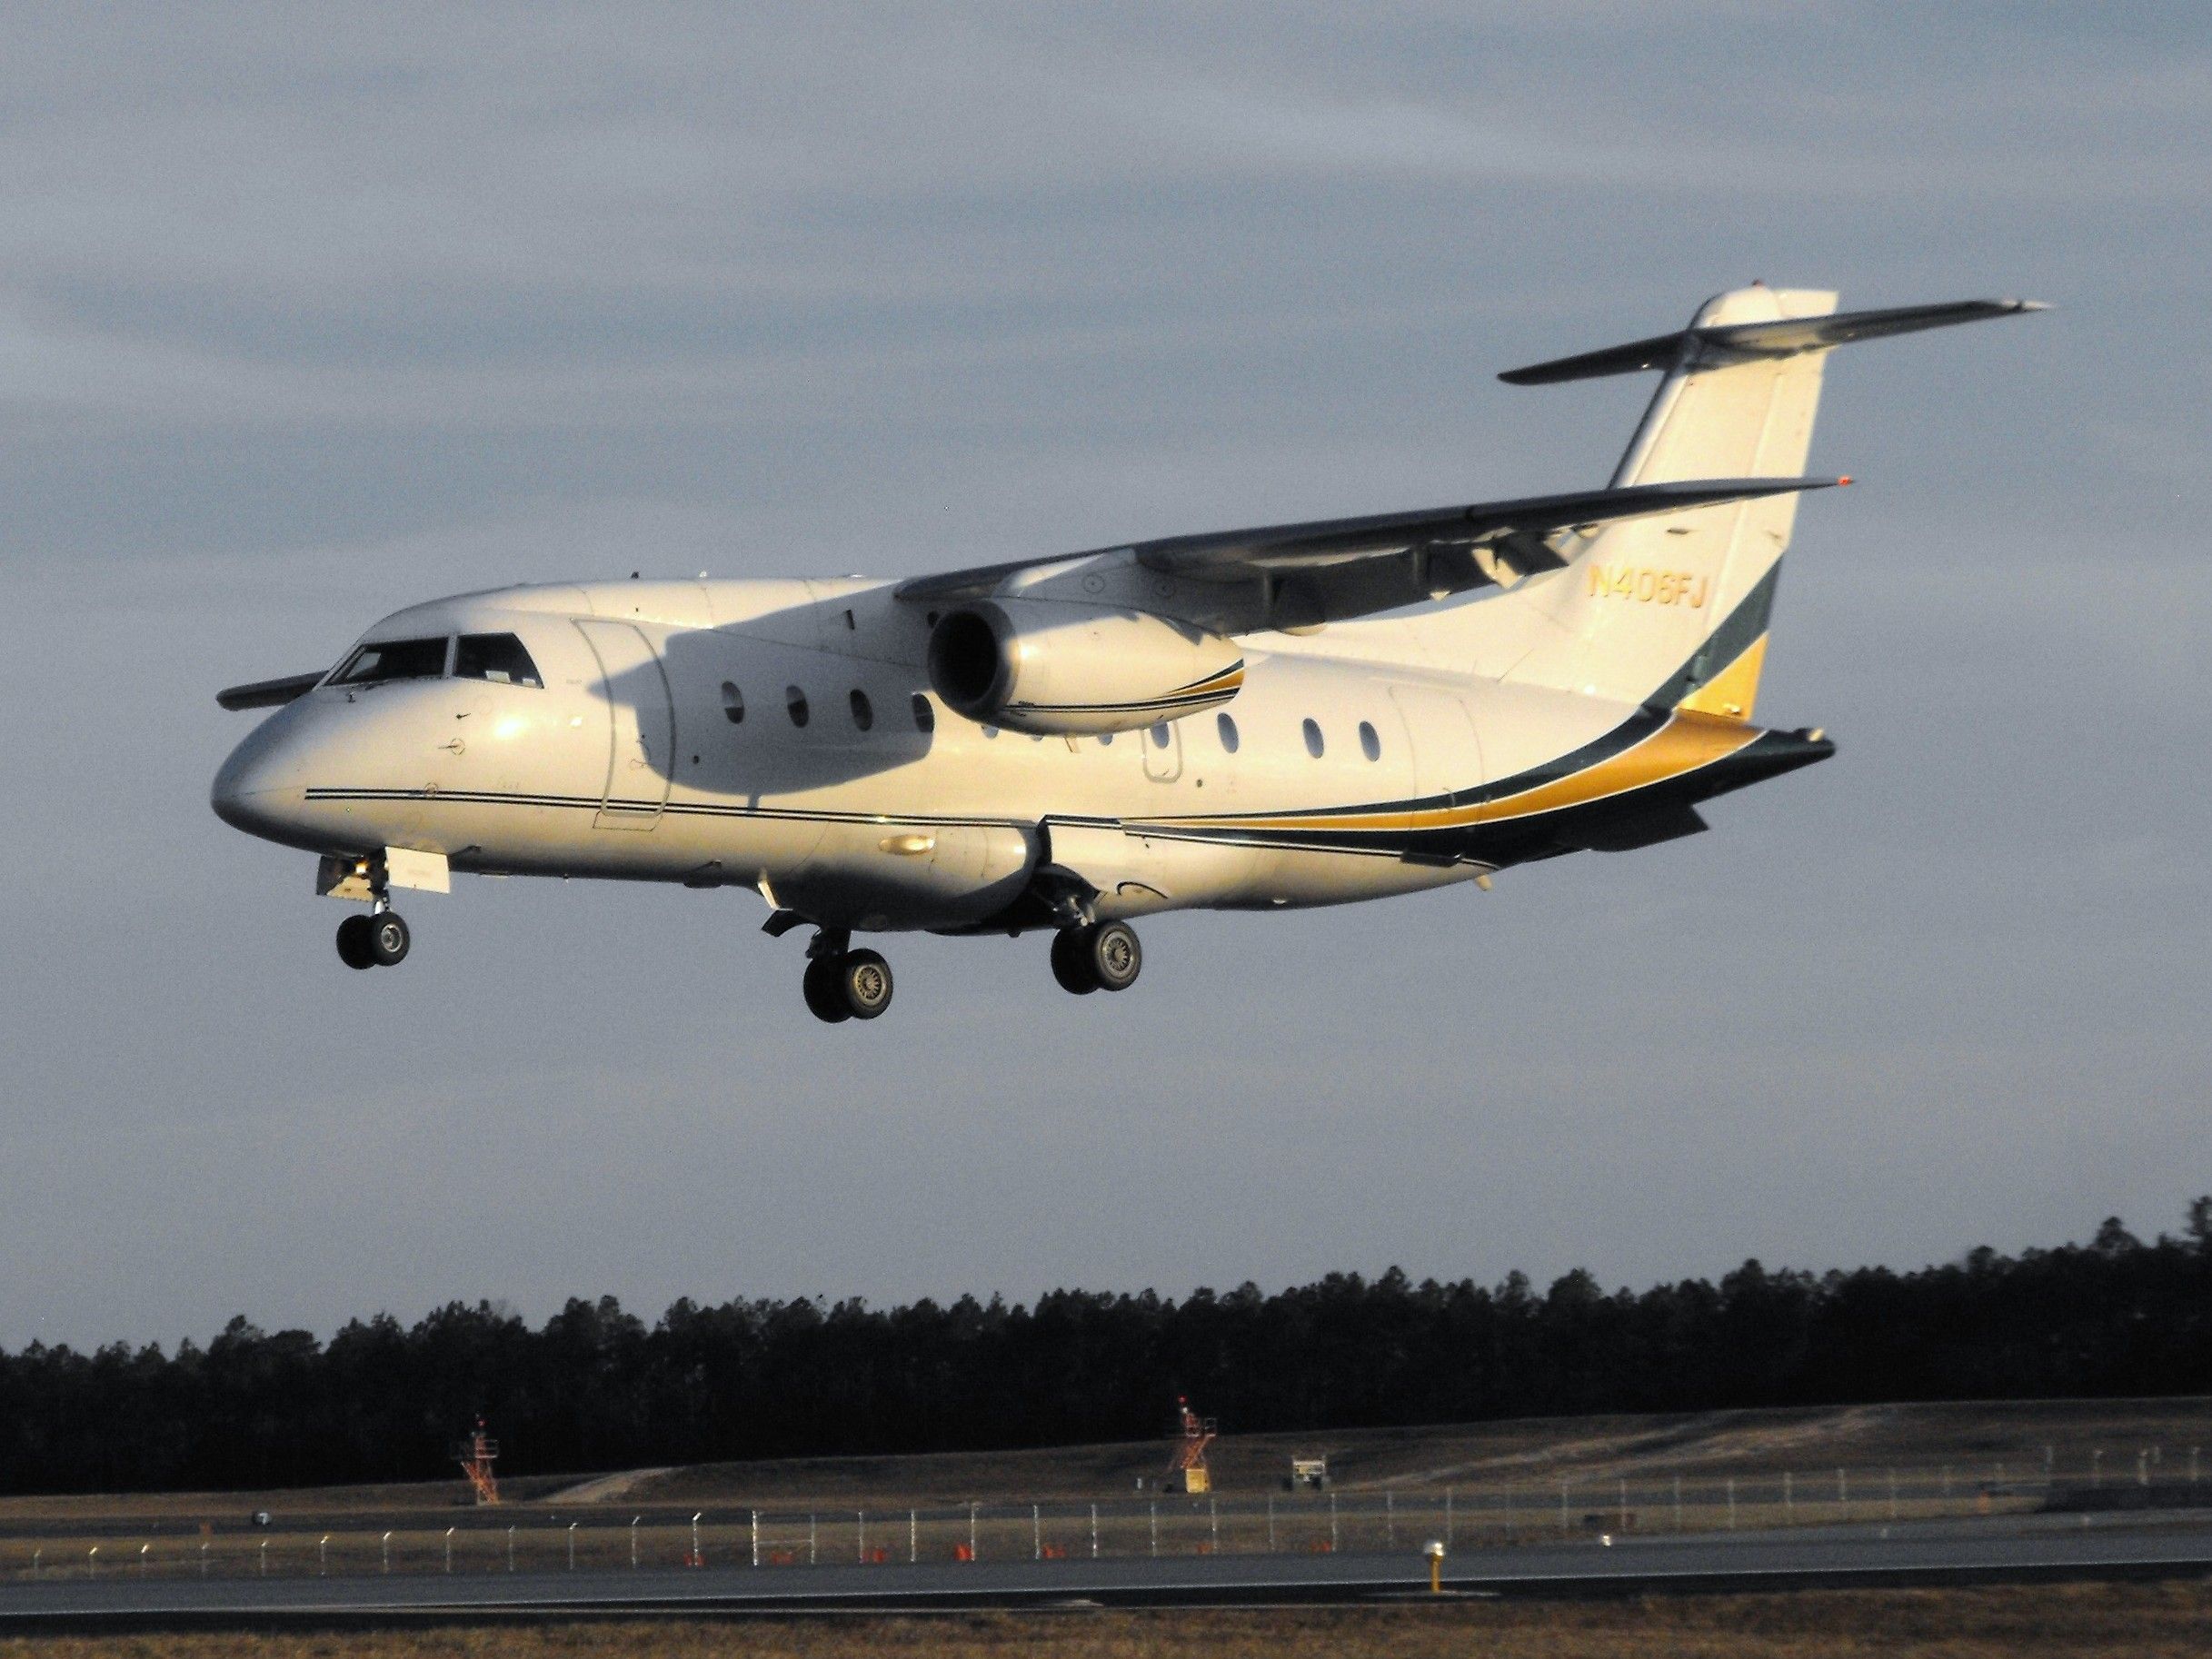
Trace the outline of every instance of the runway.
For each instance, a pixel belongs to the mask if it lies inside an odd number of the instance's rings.
[[[1401,1601],[1429,1596],[1427,1563],[1411,1550],[1395,1555],[1230,1555],[831,1566],[309,1577],[49,1579],[0,1588],[0,1636],[37,1631],[349,1626],[581,1617],[686,1617],[950,1612],[978,1608],[1197,1607]],[[1450,1595],[1559,1597],[1658,1593],[1777,1591],[1819,1587],[2212,1575],[2212,1512],[2198,1511],[2137,1524],[2053,1517],[1687,1536],[1471,1550],[1447,1558],[1443,1585]]]

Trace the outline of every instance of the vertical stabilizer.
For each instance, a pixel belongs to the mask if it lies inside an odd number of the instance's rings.
[[[1549,623],[1511,662],[1488,665],[1505,679],[1582,690],[1618,700],[1686,707],[1747,720],[1754,706],[1779,564],[1793,530],[1798,497],[1787,494],[1604,526],[1582,541],[1567,570],[1531,587],[1524,598]],[[1719,346],[1699,331],[1828,315],[1835,310],[1835,293],[1753,286],[1720,295],[1705,304],[1674,348],[1674,358],[1610,482],[1617,486],[1707,478],[1798,475],[1806,465],[1827,352],[1817,349],[1779,356]]]
[[[2048,309],[2034,301],[1988,298],[1838,313],[1833,293],[1753,285],[1709,300],[1685,330],[1505,372],[1502,381],[1526,386],[1656,370],[1664,377],[1609,482],[1614,489],[1756,479],[1796,479],[1790,488],[1751,499],[1733,489],[1730,499],[1650,516],[1588,523],[1478,550],[1481,570],[1509,591],[1423,614],[1356,620],[1332,637],[1341,648],[1453,673],[1579,692],[1619,703],[1683,708],[1726,720],[1749,720],[1756,700],[1781,559],[1791,537],[1808,448],[1828,353],[1837,346]]]

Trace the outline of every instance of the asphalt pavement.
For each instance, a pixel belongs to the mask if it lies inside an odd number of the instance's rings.
[[[365,1626],[502,1619],[954,1611],[977,1607],[1212,1606],[1399,1601],[1430,1594],[1427,1560],[1411,1549],[1392,1555],[1201,1555],[817,1566],[283,1577],[53,1576],[0,1586],[0,1636],[40,1630]],[[2212,1511],[2129,1522],[2057,1516],[1652,1537],[1463,1550],[1446,1558],[1442,1581],[1447,1595],[1563,1596],[1664,1592],[1738,1592],[1881,1584],[2212,1575]]]

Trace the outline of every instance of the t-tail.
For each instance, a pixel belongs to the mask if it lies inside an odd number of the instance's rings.
[[[1459,614],[1475,671],[1508,680],[1573,690],[1615,700],[1749,721],[1759,690],[1780,566],[1793,530],[1798,497],[1787,493],[1608,523],[1555,538],[1553,550],[1566,566]],[[1800,477],[1807,462],[1828,352],[1839,344],[2041,309],[2033,301],[1989,300],[1838,313],[1834,293],[1752,284],[1710,299],[1682,331],[1506,373],[1502,380],[1525,386],[1651,370],[1664,376],[1610,482],[1616,487],[1716,478]]]

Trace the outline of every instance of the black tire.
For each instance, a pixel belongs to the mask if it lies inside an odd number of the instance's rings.
[[[1088,929],[1087,954],[1099,986],[1114,993],[1128,988],[1138,979],[1142,962],[1141,949],[1134,931],[1125,922],[1108,922]]]
[[[852,1018],[864,1020],[879,1018],[890,1006],[894,989],[892,973],[884,958],[872,949],[849,951],[839,959],[838,986]]]
[[[852,1018],[852,1010],[844,997],[839,976],[841,959],[833,957],[811,959],[806,967],[802,979],[802,993],[808,1008],[819,1020],[835,1025]]]
[[[1051,948],[1051,965],[1054,979],[1063,989],[1076,995],[1087,995],[1100,988],[1100,983],[1091,960],[1086,929],[1071,928],[1055,932]]]
[[[351,969],[364,970],[376,965],[371,936],[372,917],[364,914],[353,914],[339,924],[336,933],[337,952],[343,962]]]
[[[411,947],[411,933],[408,926],[396,912],[387,911],[371,919],[367,936],[374,963],[377,966],[396,966],[405,959]]]

